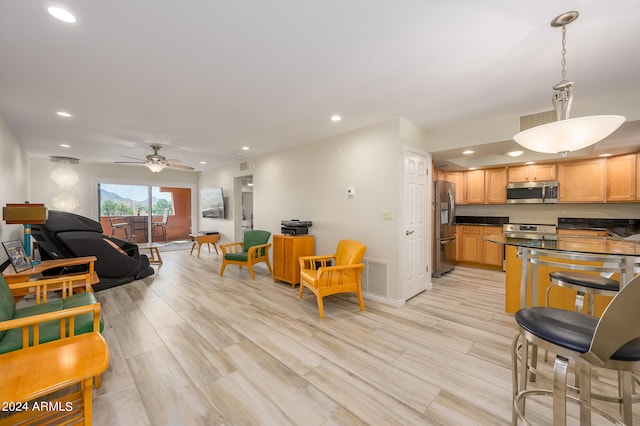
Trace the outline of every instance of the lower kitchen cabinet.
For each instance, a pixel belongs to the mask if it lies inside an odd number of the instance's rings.
[[[273,274],[274,282],[283,281],[291,284],[293,287],[300,282],[300,276],[299,257],[304,256],[310,256],[314,255],[314,237],[310,235],[295,236],[285,235],[273,235]]]
[[[502,227],[497,226],[457,225],[458,253],[458,261],[498,267],[502,268],[504,257],[504,248],[502,245],[484,241],[483,236],[502,233]]]

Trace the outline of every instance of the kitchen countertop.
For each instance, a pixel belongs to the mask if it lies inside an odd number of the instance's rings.
[[[640,234],[640,219],[614,219],[592,218],[558,218],[557,229],[582,230],[593,230],[598,231],[606,230],[611,236],[626,237],[637,234]]]

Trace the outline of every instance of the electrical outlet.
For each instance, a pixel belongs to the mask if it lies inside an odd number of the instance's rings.
[[[382,213],[382,219],[385,220],[393,220],[393,211],[389,210],[383,210]]]
[[[353,187],[348,187],[347,190],[347,196],[354,196],[355,194],[355,188]]]

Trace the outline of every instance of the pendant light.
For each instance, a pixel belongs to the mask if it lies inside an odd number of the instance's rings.
[[[535,127],[522,131],[513,137],[516,142],[529,150],[544,153],[557,153],[565,157],[568,152],[578,150],[594,144],[607,137],[622,125],[626,118],[618,115],[608,115],[588,116],[570,119],[570,111],[573,98],[572,87],[574,82],[566,80],[566,26],[577,19],[580,14],[576,11],[570,11],[558,16],[551,21],[551,27],[562,27],[562,81],[553,87],[554,91],[552,100],[556,113],[557,121]]]

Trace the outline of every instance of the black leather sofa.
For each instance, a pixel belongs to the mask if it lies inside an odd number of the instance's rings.
[[[137,245],[104,234],[100,223],[88,218],[68,212],[49,210],[47,221],[41,225],[32,225],[32,237],[37,241],[41,259],[45,260],[85,256],[96,256],[95,269],[101,282],[93,286],[96,291],[128,283],[136,279],[140,279],[153,274],[154,270],[149,264],[147,256],[139,253]],[[65,273],[72,272],[67,269]]]

